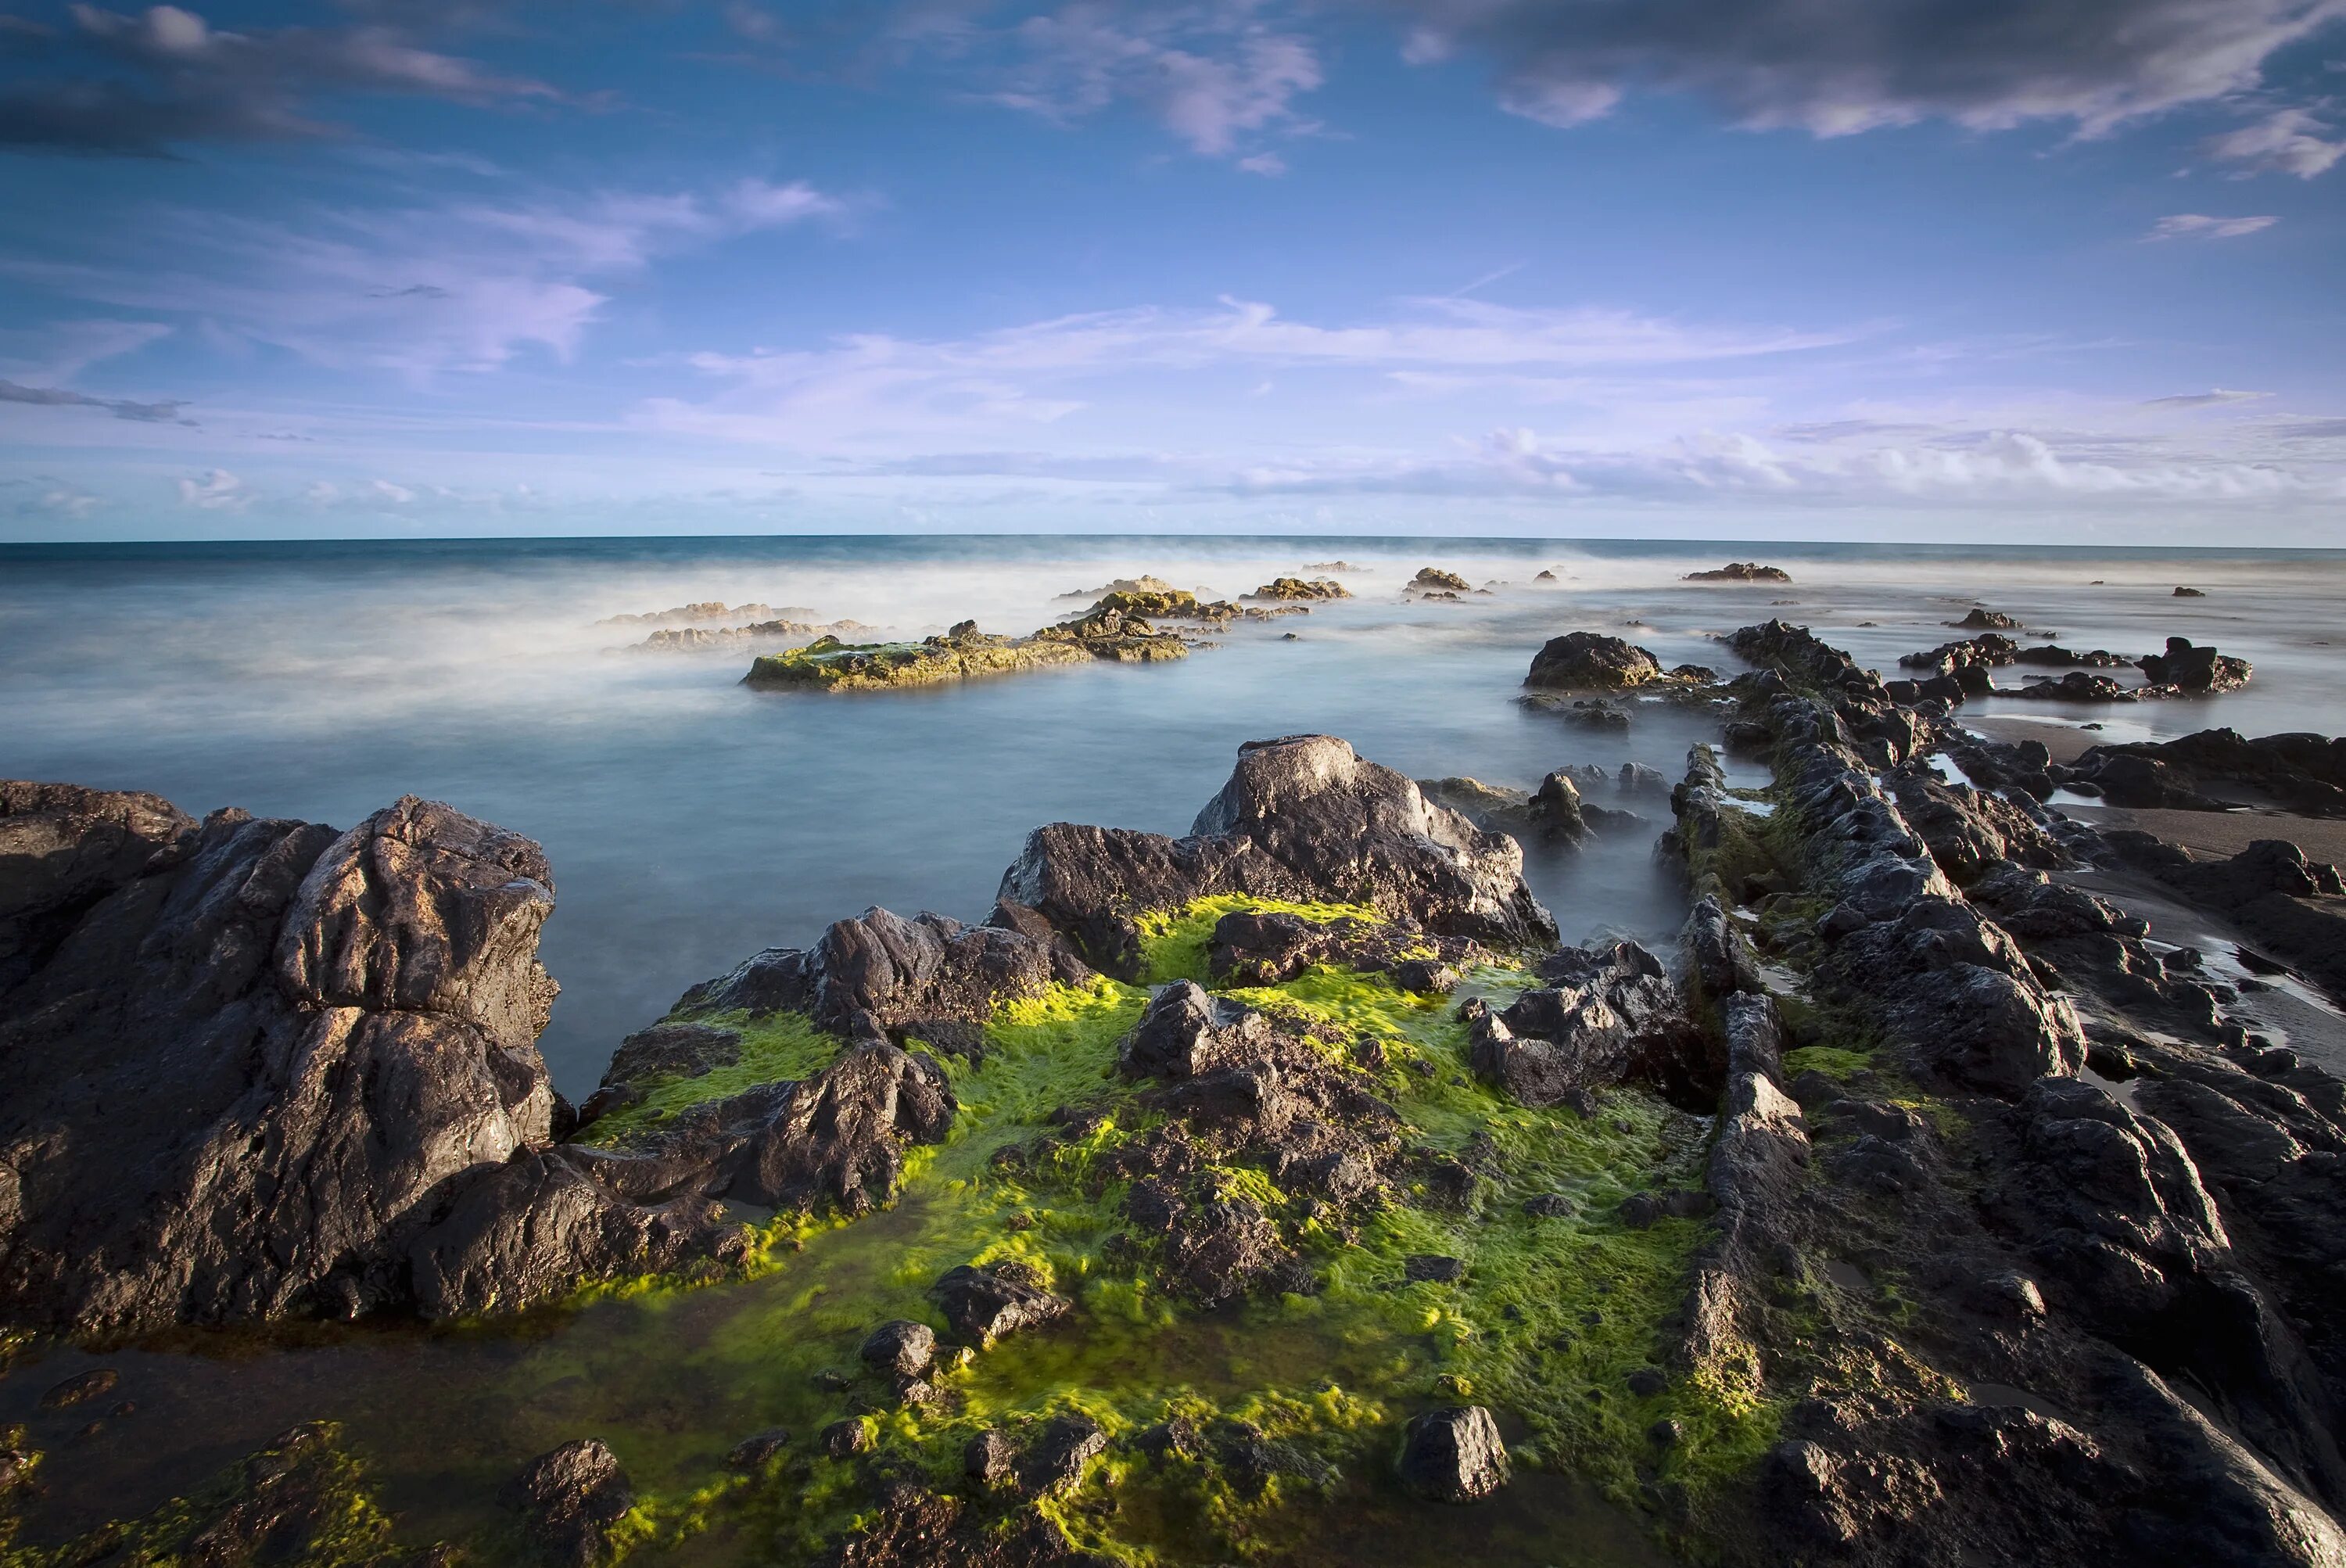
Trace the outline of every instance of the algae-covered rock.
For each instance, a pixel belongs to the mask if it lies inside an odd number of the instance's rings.
[[[1187,838],[1061,823],[1036,830],[1004,879],[1000,897],[1039,912],[1102,969],[1127,975],[1137,972],[1140,938],[1135,917],[1148,911],[1183,908],[1199,898],[1228,893],[1292,901],[1331,901],[1369,905],[1388,916],[1408,916],[1430,932],[1512,947],[1549,939],[1555,924],[1521,880],[1521,849],[1504,836],[1484,833],[1458,813],[1431,801],[1406,776],[1360,759],[1345,742],[1331,737],[1300,736],[1247,744],[1230,781],[1198,818]]]
[[[984,1349],[1007,1335],[1049,1324],[1067,1315],[1071,1303],[1046,1289],[1019,1265],[1007,1263],[990,1267],[957,1266],[940,1278],[930,1289],[953,1335],[964,1342]]]
[[[1352,596],[1349,589],[1340,583],[1329,578],[1305,579],[1290,576],[1280,576],[1260,586],[1246,596],[1250,599],[1278,601],[1343,599]]]
[[[951,682],[1047,667],[1087,662],[1092,656],[1075,641],[1046,637],[1012,638],[978,633],[974,622],[963,622],[946,635],[917,643],[848,645],[831,636],[821,637],[801,648],[760,657],[754,661],[743,684],[762,687],[799,687],[835,691],[884,690]]]
[[[22,1546],[8,1552],[4,1527],[0,1527],[0,1553],[14,1568],[77,1568],[100,1563],[240,1568],[245,1564],[299,1563],[313,1568],[412,1568],[413,1564],[455,1560],[447,1547],[418,1551],[393,1541],[393,1522],[380,1507],[364,1467],[341,1446],[341,1431],[332,1422],[315,1421],[291,1428],[196,1491],[138,1518],[109,1522],[82,1536],[46,1547]]]
[[[1685,575],[1683,580],[1690,582],[1760,582],[1790,583],[1790,575],[1781,568],[1748,562],[1731,562],[1719,568],[1695,571]]]
[[[1398,1468],[1402,1485],[1413,1494],[1435,1502],[1462,1504],[1485,1498],[1503,1487],[1509,1476],[1509,1459],[1492,1411],[1479,1405],[1430,1410],[1412,1419],[1405,1428]]]

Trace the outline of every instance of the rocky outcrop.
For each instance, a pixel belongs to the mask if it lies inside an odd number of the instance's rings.
[[[1353,595],[1341,584],[1331,578],[1304,579],[1282,575],[1260,586],[1246,596],[1250,599],[1272,601],[1330,600],[1350,598]]]
[[[1406,586],[1406,590],[1430,594],[1462,594],[1471,591],[1471,584],[1458,574],[1430,566],[1420,569]]]
[[[1231,779],[1182,839],[1127,830],[1055,824],[1035,830],[1001,883],[1003,900],[1037,911],[1096,967],[1127,978],[1138,972],[1137,913],[1180,908],[1209,894],[1237,893],[1288,901],[1342,901],[1414,921],[1430,932],[1513,949],[1553,940],[1554,923],[1521,881],[1521,851],[1511,839],[1480,830],[1463,816],[1431,801],[1406,776],[1359,758],[1346,743],[1331,736],[1300,736],[1246,744]]]
[[[728,974],[688,989],[677,1003],[683,1014],[746,1012],[755,1016],[787,1011],[806,1014],[821,1026],[851,1038],[900,1037],[929,1020],[982,1023],[1000,1002],[1036,995],[1055,983],[1077,983],[1088,978],[1090,970],[1033,912],[1005,906],[984,925],[965,925],[944,916],[926,912],[909,919],[878,907],[855,919],[832,923],[811,949],[766,949]]]
[[[1731,562],[1719,568],[1696,571],[1686,575],[1682,580],[1689,582],[1789,583],[1792,580],[1790,574],[1781,568],[1748,562]]]
[[[1624,690],[1664,678],[1664,671],[1654,655],[1617,636],[1577,631],[1550,640],[1535,654],[1525,683],[1527,687],[1553,690]]]
[[[2188,637],[2169,636],[2163,654],[2147,656],[2137,662],[2152,687],[2167,687],[2183,695],[2202,695],[2234,690],[2249,683],[2253,668],[2246,659],[2219,654],[2213,647],[2195,646]]]
[[[2229,728],[2204,730],[2171,741],[2096,746],[2070,764],[2052,770],[2055,783],[2122,807],[2221,809],[2242,800],[2272,804],[2300,814],[2325,817],[2346,816],[2346,740],[2300,732],[2249,739]]]
[[[979,633],[974,622],[963,622],[946,635],[914,643],[851,645],[832,636],[822,636],[802,647],[757,657],[741,683],[755,687],[811,689],[831,691],[873,691],[947,683],[1057,665],[1087,663],[1093,656],[1075,639],[1012,638]]]
[[[1943,624],[1964,630],[2001,632],[2023,629],[2023,623],[2012,616],[1975,606],[1959,620]]]
[[[13,978],[0,1000],[0,1166],[9,1176],[0,1216],[0,1308],[12,1321],[91,1329],[280,1317],[341,1302],[354,1273],[382,1263],[393,1232],[434,1214],[450,1186],[552,1139],[556,1105],[535,1043],[556,989],[535,956],[538,931],[553,905],[552,876],[536,844],[432,803],[406,798],[349,831],[222,810],[195,827],[154,799],[9,785],[4,894]]]
[[[2102,840],[2118,861],[2148,874],[2191,902],[2223,914],[2239,930],[2346,1005],[2346,883],[2336,867],[2309,860],[2296,845],[2283,840],[2257,840],[2229,860],[2207,860],[2141,832],[2116,830],[2102,834]]]

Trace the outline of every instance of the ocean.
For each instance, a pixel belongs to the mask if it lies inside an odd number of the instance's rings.
[[[1625,636],[1663,660],[1736,667],[1715,636],[1772,616],[1801,624],[1876,666],[1962,635],[1943,626],[1982,602],[2076,647],[2147,653],[2178,634],[2253,660],[2252,686],[2214,700],[2084,708],[1997,698],[1964,711],[2103,727],[2096,738],[2165,737],[2201,728],[2346,730],[2346,552],[2122,552],[2088,549],[1434,539],[953,537],[600,539],[0,546],[0,775],[156,791],[197,815],[222,806],[346,825],[407,792],[440,799],[543,842],[558,885],[541,953],[564,990],[542,1044],[560,1090],[586,1095],[620,1038],[660,1016],[682,990],[767,946],[801,944],[872,905],[982,919],[1029,829],[1059,819],[1182,833],[1249,738],[1321,730],[1418,778],[1463,775],[1525,789],[1562,764],[1643,762],[1675,779],[1713,718],[1662,701],[1637,704],[1627,732],[1579,729],[1515,701],[1531,656],[1546,638],[1578,628]],[[851,697],[753,690],[740,684],[749,652],[629,653],[650,627],[597,623],[699,601],[756,602],[919,636],[974,616],[984,630],[1023,633],[1085,606],[1073,593],[1140,573],[1234,597],[1279,575],[1338,575],[1357,596],[1271,623],[1240,623],[1180,664],[1062,668],[951,687]],[[1530,881],[1571,941],[1609,932],[1667,941],[1685,912],[1641,829],[1528,854]],[[1683,575],[1738,557],[1785,567],[1791,584],[1688,584]],[[1403,599],[1402,584],[1429,565],[1489,588],[1454,603]]]

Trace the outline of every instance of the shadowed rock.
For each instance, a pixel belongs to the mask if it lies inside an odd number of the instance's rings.
[[[1663,678],[1663,668],[1652,653],[1616,636],[1576,631],[1549,640],[1534,657],[1525,685],[1528,687],[1553,690],[1615,690],[1633,687]]]
[[[601,1440],[583,1439],[558,1447],[535,1459],[506,1488],[503,1502],[525,1514],[525,1532],[546,1561],[565,1568],[589,1568],[610,1554],[609,1532],[634,1505],[633,1491],[616,1456]]]
[[[449,1184],[550,1140],[556,1102],[535,1043],[556,989],[536,958],[536,933],[553,905],[552,877],[536,843],[411,797],[346,831],[222,810],[195,828],[152,799],[10,785],[7,841],[35,851],[0,860],[0,905],[9,915],[19,976],[0,996],[0,1152],[14,1177],[1,1217],[0,1311],[15,1320],[88,1329],[273,1317],[345,1302],[351,1274],[385,1258],[389,1231],[430,1217]]]

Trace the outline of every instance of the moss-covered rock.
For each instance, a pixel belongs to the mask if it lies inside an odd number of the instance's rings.
[[[915,643],[851,645],[823,636],[803,647],[757,657],[743,683],[762,687],[800,687],[835,691],[886,690],[953,682],[1048,667],[1088,662],[1092,656],[1076,641],[1045,637],[1017,639],[978,633],[972,622],[964,622],[947,635]]]
[[[1278,601],[1311,600],[1332,600],[1352,597],[1351,592],[1340,583],[1329,578],[1303,579],[1291,576],[1280,576],[1259,587],[1247,596],[1250,599]]]

